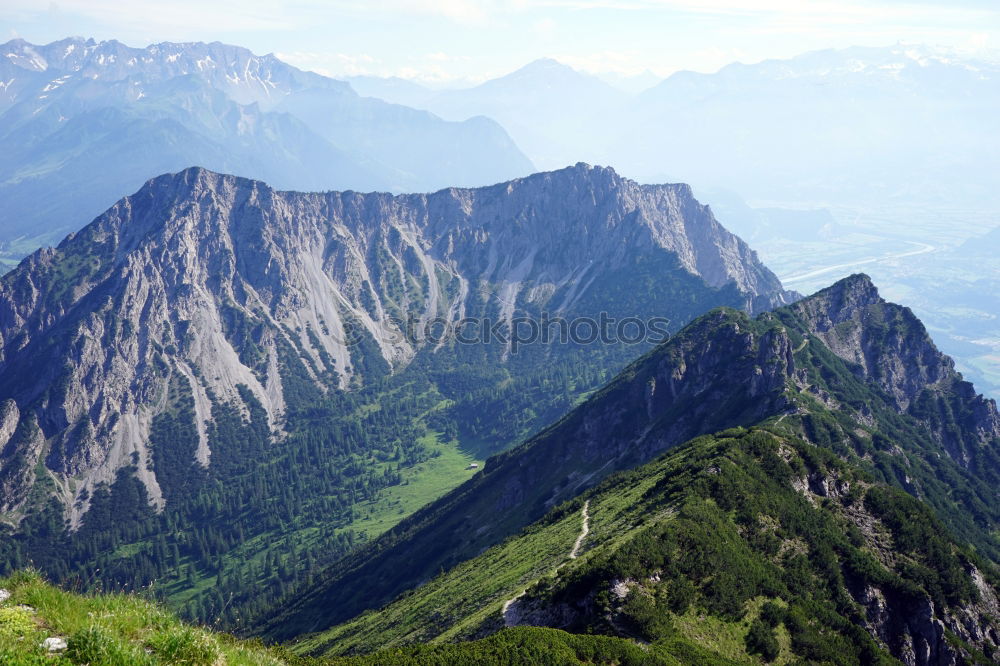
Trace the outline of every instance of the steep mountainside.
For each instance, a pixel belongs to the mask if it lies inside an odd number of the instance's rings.
[[[1000,458],[1000,432],[995,404],[976,395],[935,348],[909,310],[884,302],[866,276],[855,276],[800,302],[753,319],[726,309],[709,313],[631,366],[577,409],[521,447],[489,460],[484,472],[331,569],[328,577],[307,591],[298,590],[268,626],[276,637],[316,630],[416,587],[379,613],[367,615],[304,642],[303,650],[369,650],[386,643],[452,639],[488,630],[501,604],[564,561],[579,533],[581,501],[561,510],[478,559],[468,560],[615,471],[630,468],[697,435],[725,428],[763,423],[771,436],[685,446],[661,462],[607,486],[618,490],[591,492],[590,517],[606,502],[604,537],[611,552],[623,546],[619,537],[654,521],[668,527],[679,508],[690,500],[738,509],[741,502],[770,502],[760,525],[777,524],[802,532],[785,536],[818,553],[844,518],[861,530],[873,517],[899,528],[909,520],[949,534],[967,558],[974,547],[987,568],[1000,559],[995,530],[1000,521],[1000,505],[995,494]],[[920,566],[953,577],[952,544],[935,553],[886,552],[883,564],[933,596],[941,592]],[[990,622],[987,606],[973,608],[975,628],[964,629],[959,614],[947,619],[940,597],[927,612],[948,624],[950,631],[984,649],[997,641],[981,639]],[[834,603],[842,617],[835,622],[811,607],[801,622],[819,622],[861,646],[842,622],[860,624],[841,604],[838,578],[816,603]],[[719,455],[749,476],[725,488],[691,485],[685,465],[717,474]],[[845,496],[852,482],[869,492],[868,514],[842,515],[811,496]],[[735,622],[743,619],[743,602],[760,595],[781,597],[786,605],[802,602],[801,594],[743,588],[720,617]],[[885,626],[882,646],[898,657],[917,629]],[[711,571],[744,571],[743,554],[724,551]],[[565,623],[546,619],[543,624],[581,629],[596,619],[572,620],[575,606],[603,601],[573,600]],[[774,448],[795,474],[777,474],[761,456]],[[808,528],[796,524],[804,507],[796,496],[824,510],[810,513]],[[975,595],[947,599],[956,614],[969,607]],[[612,619],[601,631],[640,636]],[[845,545],[834,557],[846,567],[857,555]],[[627,551],[644,561],[655,556],[645,546]],[[928,536],[896,536],[913,548]],[[886,489],[892,485],[923,501],[922,505]],[[749,539],[742,517],[729,528]],[[688,581],[697,587],[708,582],[703,573]],[[868,533],[867,547],[886,548]],[[418,588],[444,567],[450,571]],[[522,615],[532,625],[533,604]],[[894,612],[904,617],[911,610],[899,606]],[[651,565],[643,575],[659,576]],[[747,548],[763,547],[752,539]]]
[[[949,537],[947,527],[916,499],[876,479],[869,471],[805,440],[794,423],[772,421],[748,430],[737,428],[692,440],[648,465],[612,477],[574,501],[560,506],[520,534],[382,609],[297,644],[296,650],[318,654],[384,650],[346,663],[405,663],[406,644],[431,642],[411,654],[461,654],[477,644],[456,641],[504,636],[510,627],[547,627],[581,634],[625,638],[643,646],[652,659],[680,658],[681,663],[735,663],[918,664],[994,663],[998,652],[998,570]],[[716,656],[689,660],[691,644]]]
[[[78,566],[100,568],[108,580],[121,582],[168,576],[181,599],[190,601],[185,579],[219,575],[219,556],[241,554],[229,583],[238,590],[240,577],[292,579],[310,566],[276,543],[297,534],[296,547],[327,560],[349,547],[354,536],[344,531],[370,512],[386,491],[404,493],[413,481],[426,501],[470,475],[457,467],[430,489],[419,484],[438,455],[461,450],[480,457],[506,448],[554,419],[654,340],[533,344],[516,347],[509,335],[518,318],[640,317],[662,317],[671,331],[717,304],[761,310],[791,299],[742,241],[725,231],[682,185],[640,186],[606,169],[582,165],[486,188],[444,190],[431,195],[278,192],[262,183],[195,169],[155,179],[55,248],[38,251],[0,281],[1,510],[20,535],[5,545],[10,565],[33,560],[61,578]],[[480,326],[470,345],[435,336],[436,329],[474,318]],[[74,547],[55,547],[67,515]],[[176,534],[177,525],[201,525],[205,533]],[[395,523],[407,509],[390,502]],[[260,557],[274,565],[257,569]]]
[[[81,226],[150,177],[194,165],[261,179],[281,188],[427,191],[450,185],[485,185],[530,173],[531,165],[497,124],[482,117],[461,123],[447,122],[428,113],[357,95],[347,84],[293,68],[271,55],[257,56],[243,48],[215,43],[158,44],[134,49],[115,41],[65,39],[42,46],[15,39],[0,46],[0,194],[5,202],[0,218],[0,241],[11,256],[34,249],[30,239],[48,243]]]

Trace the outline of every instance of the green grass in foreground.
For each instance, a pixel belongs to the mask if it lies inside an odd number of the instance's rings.
[[[650,646],[614,637],[575,635],[554,629],[526,628],[505,629],[483,640],[453,644],[399,648],[358,657],[340,658],[322,662],[306,658],[185,623],[159,605],[134,594],[79,595],[49,585],[34,571],[23,571],[0,580],[0,588],[12,594],[0,606],[0,664],[11,666],[304,666],[323,664],[342,666],[445,665],[593,665],[624,666],[723,665],[736,663],[685,641],[663,642]],[[46,638],[64,638],[67,648],[51,654],[42,644]]]
[[[7,578],[0,578],[0,588],[12,594],[0,607],[0,663],[9,666],[57,665],[120,666],[158,666],[163,665],[214,666],[222,664],[237,666],[280,666],[305,662],[254,642],[249,642],[183,623],[174,615],[160,606],[136,595],[124,594],[108,594],[84,596],[64,591],[47,583],[34,571],[21,571]],[[51,654],[41,644],[49,637],[64,638],[68,644],[67,649]]]

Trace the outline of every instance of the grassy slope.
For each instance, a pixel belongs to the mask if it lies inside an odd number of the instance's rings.
[[[351,621],[297,641],[291,648],[299,654],[338,654],[364,652],[422,642],[438,643],[472,637],[482,625],[502,626],[501,608],[504,602],[549,575],[558,566],[567,562],[568,554],[580,528],[581,497],[556,508],[543,519],[477,557],[441,574],[425,585],[376,612],[365,613]],[[635,474],[630,483],[617,486],[613,492],[599,492],[604,485],[584,496],[590,500],[590,531],[584,545],[586,552],[580,559],[581,563],[592,557],[598,544],[601,550],[614,550],[629,539],[640,525],[650,521],[670,519],[675,512],[672,506],[661,506],[650,515],[640,519],[643,499],[663,476],[674,473],[685,458],[685,452],[680,450],[648,466],[646,473]],[[694,640],[704,640],[706,625],[702,620],[684,623]],[[711,622],[713,640],[740,629],[724,622]],[[726,646],[715,642],[712,647],[731,652]]]
[[[527,529],[520,537],[508,541],[434,579],[401,604],[393,604],[384,612],[363,614],[357,622],[365,629],[359,633],[353,623],[314,636],[296,644],[296,652],[325,652],[332,644],[347,650],[371,651],[375,646],[393,646],[428,641],[439,637],[442,631],[451,636],[457,635],[484,619],[491,613],[498,613],[502,603],[551,570],[565,559],[579,531],[580,520],[578,511],[567,510],[553,516],[544,524]]]
[[[300,666],[344,663],[338,659],[322,662],[289,654],[284,651],[184,623],[164,608],[134,594],[79,595],[50,585],[34,572],[24,570],[0,581],[0,588],[12,594],[0,604],[0,662],[6,666]],[[724,665],[731,663],[718,655],[683,642],[649,648],[622,639],[599,636],[577,636],[550,629],[520,628],[501,632],[483,641],[443,646],[419,646],[363,658],[346,660],[350,664],[478,664],[483,666],[506,664],[602,664],[622,666]],[[69,648],[51,654],[40,644],[48,637],[65,638]]]
[[[0,605],[0,663],[11,666],[88,664],[92,666],[154,666],[170,664],[201,666],[224,664],[235,666],[281,666],[304,661],[264,646],[182,623],[173,614],[137,595],[113,594],[86,596],[70,593],[48,584],[37,574],[27,571],[0,580],[0,588],[11,592],[11,597]],[[52,656],[40,645],[48,637],[66,638],[69,648]]]
[[[579,664],[617,666],[735,666],[741,662],[728,659],[719,654],[682,640],[674,640],[651,646],[606,636],[578,635],[551,629],[520,627],[501,631],[485,639],[457,644],[427,645],[390,649],[371,655],[332,659],[330,663],[335,666],[463,666],[471,664],[478,666],[508,666],[515,663],[521,666],[558,666]]]
[[[490,618],[498,621],[503,603],[565,563],[580,529],[580,510],[583,499],[577,499],[561,506],[517,536],[442,574],[417,590],[378,612],[364,614],[352,621],[298,641],[293,648],[298,653],[310,653],[364,651],[419,642],[437,642],[470,636],[479,625]],[[589,543],[599,542],[611,547],[625,539],[634,517],[630,510],[656,482],[656,477],[651,475],[614,494],[602,494],[591,497]]]
[[[413,653],[398,648],[417,641],[439,644],[481,636],[502,628],[501,605],[526,587],[535,607],[603,605],[604,610],[566,625],[574,632],[632,636],[659,645],[692,644],[734,661],[758,661],[747,638],[767,601],[785,617],[766,627],[776,646],[772,663],[788,663],[801,659],[847,663],[896,663],[873,642],[864,643],[843,591],[845,571],[888,589],[941,595],[942,585],[952,602],[967,592],[956,575],[969,556],[942,535],[946,532],[926,511],[921,517],[925,534],[908,547],[887,527],[877,536],[880,544],[897,542],[892,561],[864,540],[848,516],[864,503],[865,492],[819,503],[794,489],[792,479],[807,472],[831,475],[858,488],[882,488],[865,471],[797,438],[795,417],[748,432],[736,429],[715,437],[701,437],[634,471],[616,475],[584,495],[557,508],[521,533],[377,611],[298,642],[291,648],[302,654],[341,654],[390,649],[349,663],[407,663]],[[590,529],[583,556],[567,562],[568,549],[579,529],[582,500],[589,499]],[[636,581],[625,604],[600,594],[615,579]],[[897,491],[887,491],[894,511],[914,511],[917,502]],[[679,569],[660,583],[659,547]],[[737,578],[693,573],[701,560]],[[678,580],[692,584],[690,603],[676,604]],[[912,567],[935,570],[935,574],[914,584],[906,572]],[[921,550],[931,540],[945,550]],[[629,607],[637,599],[650,606]],[[859,562],[872,568],[861,575]]]

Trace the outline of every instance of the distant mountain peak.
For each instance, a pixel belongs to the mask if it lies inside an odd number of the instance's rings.
[[[539,69],[559,69],[577,71],[570,66],[550,57],[543,57],[530,62],[520,69],[522,70]]]
[[[256,55],[247,48],[218,42],[162,42],[134,48],[114,39],[97,41],[91,38],[72,37],[42,45],[29,44],[23,40],[12,40],[0,46],[0,54],[4,54],[11,63],[22,68],[43,71],[50,69],[66,73],[82,72],[89,79],[112,82],[140,76],[147,82],[187,75],[196,75],[212,80],[217,87],[226,88],[237,101],[247,102],[285,95],[306,86],[326,82],[327,86],[340,87],[350,95],[350,87],[341,82],[300,71],[270,55]]]
[[[869,275],[862,273],[851,275],[840,280],[810,297],[812,299],[826,299],[835,304],[839,313],[847,315],[861,308],[883,302],[878,290]]]
[[[0,183],[0,247],[17,237],[35,245],[55,242],[67,232],[79,228],[152,176],[196,164],[218,171],[253,177],[283,189],[307,190],[432,191],[448,186],[474,186],[506,181],[535,170],[499,123],[487,118],[445,120],[422,110],[359,96],[348,83],[298,69],[270,54],[258,56],[244,47],[214,42],[162,42],[137,49],[118,42],[72,37],[40,46],[16,39],[0,45],[0,154],[5,157]],[[13,177],[15,173],[31,174],[30,178]]]
[[[537,59],[502,77],[488,81],[481,85],[489,85],[498,81],[518,81],[536,78],[550,79],[554,78],[564,81],[586,81],[597,86],[613,88],[596,77],[576,69],[553,58],[547,57]]]

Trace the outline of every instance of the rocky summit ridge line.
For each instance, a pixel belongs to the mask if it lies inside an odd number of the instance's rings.
[[[376,357],[395,370],[405,367],[422,348],[399,334],[397,321],[489,315],[509,322],[516,308],[536,312],[543,308],[566,314],[597,313],[593,303],[610,275],[622,280],[635,262],[652,258],[673,263],[723,301],[757,312],[793,298],[741,240],[726,231],[683,185],[640,186],[609,169],[582,165],[483,188],[443,190],[429,195],[281,192],[259,182],[193,168],[152,180],[55,248],[39,250],[0,281],[0,396],[4,401],[5,471],[0,488],[0,507],[7,513],[22,507],[39,474],[51,477],[75,526],[87,510],[87,493],[132,463],[154,506],[165,505],[149,451],[150,423],[166,407],[172,380],[190,386],[198,430],[197,461],[211,468],[211,451],[205,426],[217,401],[243,402],[244,390],[260,402],[272,429],[280,430],[287,407],[285,359],[290,349],[311,381],[324,390],[348,389],[370,380],[359,367]],[[369,344],[364,349],[346,344],[351,331]]]

